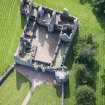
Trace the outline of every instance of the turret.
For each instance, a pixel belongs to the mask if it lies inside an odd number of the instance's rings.
[[[55,71],[55,75],[57,83],[60,84],[67,82],[69,74],[68,68],[65,66],[61,66],[60,69],[59,67],[57,71]]]
[[[21,0],[20,3],[20,10],[21,14],[26,16],[30,14],[29,13],[31,12],[32,3],[32,0]]]
[[[29,41],[22,37],[20,39],[20,48],[19,55],[21,56],[30,51],[31,47],[31,45]]]
[[[54,26],[56,22],[56,12],[54,10],[52,13],[52,16],[48,25],[48,32],[53,32],[54,30]]]

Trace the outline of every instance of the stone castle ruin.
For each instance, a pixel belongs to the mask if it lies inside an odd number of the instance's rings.
[[[20,38],[20,43],[14,56],[15,62],[16,64],[21,65],[27,66],[33,68],[37,71],[40,70],[43,72],[50,72],[55,75],[56,80],[58,84],[62,84],[66,82],[68,79],[69,72],[68,69],[65,64],[66,58],[69,53],[69,50],[77,29],[78,27],[78,20],[76,17],[72,16],[70,16],[67,9],[64,9],[62,13],[46,7],[42,6],[35,6],[31,0],[22,0],[21,3],[20,9],[21,15],[25,17],[26,24],[25,24],[23,33]]]

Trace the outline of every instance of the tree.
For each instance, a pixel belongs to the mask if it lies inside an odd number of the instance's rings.
[[[74,65],[76,66],[75,70],[76,68],[76,76],[75,74],[76,77],[77,85],[86,85],[86,84],[94,88],[95,86],[95,81],[91,74],[87,71],[86,67],[82,64],[78,64]]]
[[[98,11],[103,14],[105,14],[105,0],[92,0],[93,2],[94,7],[96,11]]]
[[[102,76],[101,76],[103,84],[104,84],[102,88],[102,95],[105,95],[105,70],[104,68],[104,72]]]
[[[86,86],[81,86],[77,89],[76,98],[76,105],[96,105],[96,98],[94,90],[92,88],[85,85]]]
[[[90,34],[86,34],[84,39],[80,39],[78,42],[78,43],[75,48],[75,52],[74,50],[75,53],[74,53],[76,57],[75,58],[76,63],[83,64],[85,64],[86,67],[91,67],[93,64],[95,59],[94,58],[97,46],[97,44],[94,39],[92,35],[93,34],[88,33]]]
[[[94,36],[94,33],[87,33],[86,32],[84,41],[86,41],[86,43],[92,45],[93,48],[97,48],[97,45],[96,40]]]
[[[105,84],[102,88],[102,95],[104,95],[105,97]]]
[[[84,44],[83,42],[80,46],[76,46],[79,48],[77,48],[78,52],[77,50],[76,62],[78,62],[80,64],[85,64],[87,67],[91,65],[94,59],[95,51],[92,46],[91,44],[88,44],[84,42]]]
[[[105,70],[103,74],[101,77],[104,84],[105,84]]]

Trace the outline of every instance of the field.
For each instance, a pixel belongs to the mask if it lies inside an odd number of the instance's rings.
[[[24,99],[27,94],[28,91],[30,87],[29,82],[19,74],[14,71],[5,82],[1,85],[0,90],[0,105],[21,105]]]
[[[97,105],[104,105],[105,103],[105,96],[102,96],[101,93],[102,85],[103,87],[104,83],[102,81],[101,77],[104,71],[105,66],[104,61],[105,63],[105,50],[104,43],[103,43],[105,39],[105,19],[103,17],[99,17],[93,12],[92,7],[90,3],[90,2],[85,3],[84,5],[80,3],[80,0],[66,0],[68,1],[62,0],[53,0],[53,2],[52,2],[49,0],[34,0],[38,3],[36,4],[40,4],[45,5],[51,8],[54,8],[60,11],[62,11],[65,7],[69,9],[70,10],[70,14],[74,15],[74,16],[78,17],[79,21],[80,29],[79,35],[80,37],[84,37],[83,35],[88,32],[88,33],[90,32],[95,34],[95,36],[96,40],[99,45],[97,52],[96,59],[97,59],[100,66],[99,67],[99,72],[97,72],[97,82],[96,91],[97,101]],[[72,70],[70,72],[70,81],[69,85],[70,91],[70,97],[65,99],[65,105],[74,105],[75,100],[75,96],[76,88],[75,90],[76,84],[74,76],[75,72],[73,69],[75,68],[72,66]],[[36,101],[38,101],[38,98],[34,98],[33,102]],[[46,101],[48,100],[47,98]]]
[[[60,105],[61,101],[60,97],[57,96],[57,94],[56,90],[53,86],[49,86],[43,85],[38,87],[37,87],[34,92],[32,97],[28,105]],[[40,99],[40,103],[39,101]]]
[[[21,18],[19,12],[19,0],[0,0],[0,75],[4,72],[7,67],[13,62],[13,55],[15,51],[18,44],[18,40],[20,35],[22,31],[21,22]]]
[[[95,36],[96,40],[99,45],[97,51],[96,58],[99,64],[99,70],[97,73],[97,82],[96,89],[97,105],[105,105],[105,96],[103,96],[101,95],[101,91],[102,87],[104,84],[101,77],[104,71],[105,65],[105,47],[104,43],[105,39],[105,20],[102,16],[98,16],[93,12],[92,7],[90,2],[86,2],[85,4],[81,4],[80,1],[81,0],[52,0],[54,1],[48,0],[36,0],[34,1],[38,3],[36,4],[42,4],[60,11],[62,11],[65,7],[69,9],[69,13],[77,17],[78,17],[79,21],[80,29],[79,33],[79,37],[84,37],[84,35],[87,31],[88,33],[90,32],[95,34]],[[22,31],[21,20],[21,18],[19,14],[19,0],[0,0],[0,74],[2,74],[2,73],[7,66],[13,61],[13,55],[15,51],[18,44],[18,40],[20,35]],[[29,105],[33,105],[36,103],[37,105],[41,105],[42,101],[44,100],[45,103],[49,103],[52,102],[51,105],[56,104],[59,105],[60,98],[57,97],[54,87],[40,86],[42,87],[37,88],[31,99],[29,103]],[[70,71],[70,77],[69,89],[70,95],[65,100],[65,105],[74,105],[75,102],[76,84],[74,76],[75,72],[74,67],[73,65],[72,68]],[[7,91],[0,104],[3,105],[5,105],[5,103],[4,99],[8,99],[6,98],[11,96],[9,92],[10,91]],[[1,94],[4,88],[3,87],[1,92],[1,88],[0,86],[0,96],[4,95],[2,94],[4,93]],[[10,85],[10,82],[8,86],[12,88],[13,85]],[[53,100],[56,100],[56,102],[54,103],[53,104]],[[12,77],[10,77],[11,79],[12,82]],[[15,99],[14,102],[16,101]],[[88,1],[90,0],[86,0]]]

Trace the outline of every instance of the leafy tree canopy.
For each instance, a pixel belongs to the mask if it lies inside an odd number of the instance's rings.
[[[93,6],[94,4],[95,9],[103,14],[105,14],[105,0],[92,0],[93,2]]]
[[[76,97],[76,101],[77,99],[76,105],[96,105],[96,98],[94,90],[92,88],[85,85],[86,86],[80,86],[77,90]]]

